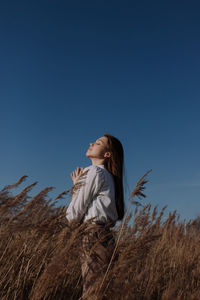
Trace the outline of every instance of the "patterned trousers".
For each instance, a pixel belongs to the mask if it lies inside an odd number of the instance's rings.
[[[89,224],[83,236],[82,241],[82,251],[80,259],[81,261],[82,276],[83,286],[82,300],[89,299],[87,300],[97,299],[97,294],[98,288],[102,282],[103,279],[111,258],[112,256],[115,244],[114,236],[112,232],[109,227],[105,227],[105,225]]]

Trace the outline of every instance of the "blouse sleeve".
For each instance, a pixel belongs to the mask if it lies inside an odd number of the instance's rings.
[[[87,209],[89,205],[93,199],[98,193],[103,183],[104,178],[103,175],[101,168],[93,165],[92,166],[88,171],[84,183],[72,198],[72,200],[70,204],[67,209],[66,216],[67,220],[69,221],[74,220],[81,221],[82,218],[87,210]]]

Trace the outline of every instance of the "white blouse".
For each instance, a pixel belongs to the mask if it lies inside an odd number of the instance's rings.
[[[70,204],[67,209],[66,217],[69,221],[73,220],[82,221],[80,220],[86,221],[91,218],[95,218],[94,221],[95,223],[96,221],[105,223],[110,222],[116,222],[118,218],[115,201],[115,188],[113,176],[105,169],[104,165],[92,165],[84,169],[84,172],[88,170],[84,183],[76,193],[72,195],[72,200]]]

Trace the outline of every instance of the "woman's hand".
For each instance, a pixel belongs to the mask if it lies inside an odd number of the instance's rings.
[[[73,171],[70,175],[74,184],[75,185],[79,179],[82,174],[84,170],[84,168],[81,168],[77,167],[77,168],[74,172]]]

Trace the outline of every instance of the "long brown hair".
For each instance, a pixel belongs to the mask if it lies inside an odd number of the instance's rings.
[[[111,153],[111,157],[107,158],[104,164],[106,166],[105,167],[113,176],[115,184],[115,199],[118,216],[118,220],[122,220],[124,216],[124,198],[123,181],[123,177],[124,157],[124,152],[123,147],[120,141],[115,137],[110,134],[107,133],[103,135],[108,138],[108,149]]]

